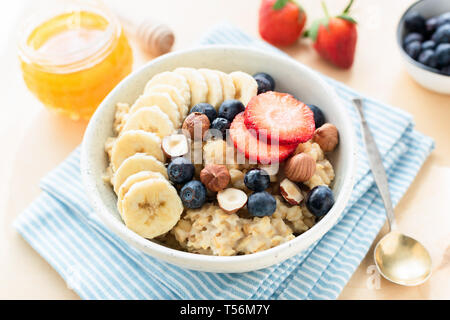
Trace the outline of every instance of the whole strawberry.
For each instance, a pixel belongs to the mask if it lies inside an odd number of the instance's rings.
[[[259,32],[262,38],[273,45],[280,46],[286,46],[292,44],[297,41],[301,34],[306,21],[306,16],[305,12],[299,4],[292,0],[262,0],[259,12]]]
[[[353,63],[357,39],[356,21],[348,14],[353,1],[351,0],[350,2],[343,12],[343,13],[335,17],[330,17],[323,1],[322,3],[326,17],[318,20],[314,21],[310,28],[305,34],[314,41],[314,47],[321,57],[329,61],[338,67],[346,69],[351,67]]]

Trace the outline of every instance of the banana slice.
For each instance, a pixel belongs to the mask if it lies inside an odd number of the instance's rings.
[[[233,80],[230,75],[218,70],[214,70],[218,75],[220,79],[222,87],[223,98],[224,102],[225,100],[234,99],[235,97],[236,90],[234,85]]]
[[[197,69],[191,68],[181,67],[183,68],[178,68],[174,70],[174,72],[181,75],[185,77],[190,87],[191,97],[190,105],[193,106],[199,103],[207,101],[208,87],[207,83],[205,79]]]
[[[131,130],[125,132],[118,137],[113,147],[111,154],[111,162],[113,171],[116,171],[124,161],[126,159],[138,153],[143,153],[154,156],[158,161],[165,162],[165,157],[161,148],[161,139],[155,134],[150,132],[146,132],[142,130]]]
[[[142,171],[131,175],[126,179],[120,187],[118,192],[117,193],[117,207],[120,214],[122,214],[122,201],[125,195],[129,190],[133,184],[146,180],[151,179],[158,179],[165,180],[164,176],[157,172],[149,171]]]
[[[189,105],[191,100],[190,93],[190,88],[188,83],[185,78],[179,74],[172,72],[164,72],[157,74],[150,79],[147,83],[145,87],[144,92],[148,91],[153,86],[162,84],[171,85],[177,88],[182,96],[184,100],[186,105]]]
[[[215,71],[210,69],[200,69],[198,70],[205,79],[208,86],[207,102],[215,107],[217,111],[223,101],[222,85],[219,77]]]
[[[239,100],[246,106],[252,97],[257,95],[257,90],[258,88],[257,83],[254,78],[250,75],[244,72],[240,71],[236,71],[229,74],[233,80],[236,91],[235,99]]]
[[[168,179],[167,171],[163,163],[155,158],[154,156],[143,154],[136,154],[124,160],[115,173],[112,180],[114,187],[114,191],[117,193],[124,182],[129,176],[133,175],[138,172],[143,171],[149,171],[161,173],[164,178]]]
[[[178,109],[182,118],[185,118],[189,110],[188,111],[188,106],[185,102],[184,98],[181,95],[179,90],[175,87],[171,85],[161,84],[157,85],[155,85],[149,88],[148,89],[148,90],[144,92],[144,95],[150,93],[165,93],[169,94],[171,98],[175,103],[178,107]]]
[[[130,110],[130,114],[132,114],[142,107],[158,106],[161,110],[163,112],[168,115],[168,116],[172,122],[175,129],[180,128],[181,124],[181,117],[178,107],[175,103],[171,98],[169,94],[165,93],[150,93],[141,95],[131,107]]]
[[[175,188],[168,182],[161,179],[150,179],[133,184],[124,197],[122,201],[122,217],[127,227],[145,238],[151,239],[167,232],[172,229],[179,220],[183,210],[183,206]]]
[[[167,136],[172,134],[175,130],[172,122],[166,114],[162,112],[160,108],[156,106],[150,107],[143,107],[139,109],[135,112],[131,114],[129,118],[126,122],[123,128],[122,133],[130,130],[143,130],[147,132],[152,132],[156,134],[161,139]]]

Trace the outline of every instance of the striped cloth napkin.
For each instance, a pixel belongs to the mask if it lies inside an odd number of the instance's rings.
[[[79,168],[80,152],[79,147],[60,165],[43,178],[41,183],[42,193],[15,221],[14,226],[33,248],[47,260],[66,281],[68,285],[83,299],[336,299],[365,255],[385,221],[385,214],[382,202],[370,173],[362,143],[357,114],[349,99],[361,95],[338,82],[324,77],[335,90],[348,110],[355,124],[358,147],[358,169],[355,187],[349,203],[340,221],[321,239],[305,251],[277,265],[258,271],[236,274],[217,274],[193,271],[173,266],[142,253],[125,243],[104,226],[90,206],[82,185]],[[434,146],[433,140],[414,130],[413,120],[410,114],[365,97],[365,112],[387,170],[392,198],[395,205],[405,192]],[[248,36],[230,25],[220,25],[207,34],[201,43],[240,44],[276,49]]]

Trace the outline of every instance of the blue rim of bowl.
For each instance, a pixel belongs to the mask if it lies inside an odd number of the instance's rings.
[[[432,68],[421,63],[413,59],[408,55],[403,47],[402,35],[400,31],[401,27],[404,23],[406,15],[413,11],[416,6],[424,0],[419,0],[414,3],[403,13],[397,26],[397,44],[398,44],[403,55],[407,60],[409,62],[420,68],[433,73],[434,74],[442,75],[443,76],[450,77],[450,75],[444,73],[437,69]]]

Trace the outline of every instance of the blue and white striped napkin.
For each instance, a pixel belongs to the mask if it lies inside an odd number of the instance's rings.
[[[385,220],[384,208],[370,173],[362,143],[357,114],[350,101],[358,93],[340,83],[324,77],[335,89],[354,121],[358,140],[358,170],[356,184],[349,203],[341,220],[321,239],[304,252],[272,267],[257,271],[238,274],[217,274],[193,271],[173,266],[142,253],[125,243],[106,228],[93,211],[84,192],[79,170],[80,152],[79,147],[61,164],[47,175],[41,182],[42,193],[15,221],[14,226],[33,248],[47,260],[67,282],[70,287],[83,299],[336,299],[365,255]],[[387,170],[392,198],[395,205],[405,192],[434,146],[433,140],[414,130],[413,120],[410,114],[365,97],[365,113],[383,157],[384,164]],[[240,44],[275,49],[270,46],[246,35],[230,25],[220,25],[207,34],[201,43]]]

